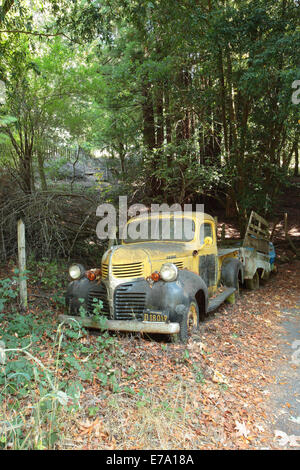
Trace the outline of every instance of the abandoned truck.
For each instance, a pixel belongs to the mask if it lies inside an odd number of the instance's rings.
[[[101,267],[86,271],[81,265],[71,265],[69,272],[72,279],[66,293],[66,303],[69,315],[62,315],[60,319],[69,320],[74,316],[77,320],[82,306],[88,314],[79,320],[85,327],[97,327],[97,319],[94,315],[94,302],[102,302],[101,316],[106,316],[105,328],[112,330],[167,334],[185,343],[190,334],[199,327],[199,321],[205,317],[225,301],[234,302],[234,296],[239,290],[239,285],[244,284],[250,289],[258,288],[260,282],[267,280],[274,267],[275,255],[273,245],[269,241],[268,222],[252,211],[244,240],[225,240],[224,245],[217,246],[216,227],[214,218],[208,214],[188,213],[174,213],[170,217],[170,240],[162,239],[162,220],[166,215],[142,215],[129,220],[127,225],[140,223],[144,217],[157,217],[160,234],[157,240],[134,240],[128,237],[106,251],[102,258]],[[193,228],[193,236],[174,240],[172,234],[178,217],[187,217]]]

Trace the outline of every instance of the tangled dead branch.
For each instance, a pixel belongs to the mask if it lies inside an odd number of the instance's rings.
[[[97,238],[95,229],[98,221],[96,217],[96,208],[100,201],[96,196],[89,196],[85,194],[62,192],[48,192],[38,192],[31,194],[15,193],[4,199],[0,200],[0,258],[5,260],[17,253],[17,221],[22,217],[26,228],[26,245],[28,254],[32,254],[37,258],[49,258],[59,257],[83,259],[92,254],[94,248],[103,248],[103,243]]]

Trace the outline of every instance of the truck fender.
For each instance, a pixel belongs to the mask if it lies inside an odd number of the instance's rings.
[[[199,313],[200,319],[206,315],[208,306],[208,290],[206,284],[202,278],[197,274],[193,272],[186,270],[179,270],[179,279],[183,286],[184,291],[185,295],[189,298],[189,302],[196,300],[199,309]]]
[[[69,312],[75,314],[79,315],[79,310],[82,305],[87,311],[88,293],[91,286],[91,282],[85,277],[78,280],[75,280],[69,283],[65,296],[65,300],[66,306]],[[78,299],[82,299],[83,303]]]
[[[236,258],[228,258],[223,261],[221,269],[221,282],[227,287],[238,287],[237,281],[239,280],[243,283],[244,281],[244,271],[242,263]]]

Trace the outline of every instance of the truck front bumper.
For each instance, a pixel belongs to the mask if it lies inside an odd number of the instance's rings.
[[[115,331],[122,331],[148,333],[173,334],[179,333],[180,329],[179,323],[175,322],[166,323],[160,322],[148,322],[133,320],[109,320],[107,319],[104,325],[96,320],[92,318],[87,317],[83,317],[64,315],[59,315],[59,321],[68,323],[77,322],[84,327],[90,328],[101,329],[105,329]]]

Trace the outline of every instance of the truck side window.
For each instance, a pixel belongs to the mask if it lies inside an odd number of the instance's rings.
[[[200,227],[200,241],[201,245],[204,244],[204,240],[206,237],[210,237],[213,238],[213,236],[212,225],[209,223],[203,223]]]

